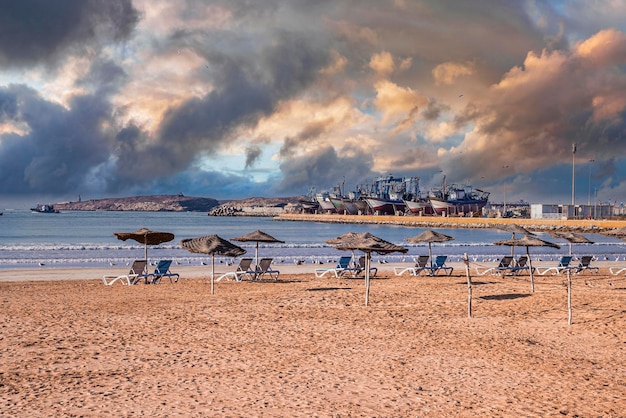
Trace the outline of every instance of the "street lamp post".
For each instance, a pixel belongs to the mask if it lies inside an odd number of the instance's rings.
[[[575,187],[574,178],[574,167],[576,164],[576,145],[575,141],[572,145],[572,208],[574,208],[574,191]],[[574,212],[574,215],[576,215],[576,212]]]
[[[503,211],[502,216],[505,217],[506,215],[506,177],[505,180],[503,183],[504,194],[503,201]],[[507,169],[510,167],[507,165],[502,166],[503,169]]]
[[[595,162],[595,160],[594,159],[590,159],[589,162],[589,170],[588,189],[588,206],[590,206],[590,200],[591,182],[591,167],[593,162]]]

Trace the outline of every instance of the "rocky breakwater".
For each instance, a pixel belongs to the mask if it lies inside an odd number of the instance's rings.
[[[285,207],[291,204],[297,203],[303,197],[271,198],[264,198],[254,197],[246,199],[227,201],[214,208],[209,212],[209,216],[249,216],[272,217],[278,216],[285,213]]]
[[[61,211],[68,211],[72,210],[79,211],[173,211],[180,212],[184,211],[199,212],[208,212],[220,204],[216,199],[200,197],[190,197],[180,194],[178,195],[156,195],[100,199],[83,201],[54,203],[54,207]]]
[[[282,214],[275,218],[282,221],[303,221],[337,223],[370,224],[387,224],[423,228],[497,228],[504,224],[517,224],[531,231],[540,232],[546,232],[558,230],[568,230],[578,232],[593,233],[608,229],[626,227],[626,220],[572,220],[495,218],[449,217],[401,216],[375,216],[330,214],[332,215],[310,214]]]

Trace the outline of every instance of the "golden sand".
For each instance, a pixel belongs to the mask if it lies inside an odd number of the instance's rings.
[[[1,282],[0,395],[4,416],[82,416],[341,417],[520,416],[613,417],[626,416],[626,277],[614,277],[603,268],[598,275],[574,276],[573,325],[567,323],[567,297],[562,276],[537,277],[535,292],[531,294],[528,277],[482,276],[474,279],[472,303],[474,317],[468,318],[466,277],[459,267],[452,277],[424,277],[396,276],[384,270],[372,281],[369,306],[365,308],[363,279],[337,278],[316,279],[313,274],[283,274],[278,282],[220,282],[211,296],[207,277],[183,277],[178,284],[107,286],[94,279]],[[45,278],[46,272],[30,272],[30,279]]]

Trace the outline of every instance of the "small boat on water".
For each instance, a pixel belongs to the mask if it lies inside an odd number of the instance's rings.
[[[447,185],[444,175],[443,187],[431,189],[428,198],[433,209],[436,214],[445,216],[452,215],[480,215],[482,210],[486,205],[488,201],[489,193],[478,189],[474,189],[470,186],[453,184]]]
[[[55,209],[53,205],[49,204],[38,204],[30,210],[35,213],[60,213],[59,210]]]

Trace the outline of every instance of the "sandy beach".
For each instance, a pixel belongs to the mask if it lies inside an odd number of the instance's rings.
[[[207,269],[186,267],[178,284],[103,286],[98,269],[61,269],[1,271],[0,278],[3,311],[0,365],[2,409],[7,416],[213,416],[217,417],[260,416],[380,417],[429,416],[542,416],[626,417],[626,308],[626,278],[611,276],[604,266],[599,274],[574,276],[572,326],[567,323],[567,295],[562,276],[538,276],[534,293],[530,292],[529,277],[474,276],[472,304],[474,317],[468,318],[466,276],[458,264],[452,277],[394,276],[391,266],[384,266],[372,282],[369,307],[364,306],[364,280],[350,278],[314,277],[311,266],[282,266],[279,282],[217,282],[215,294],[211,296]]]

